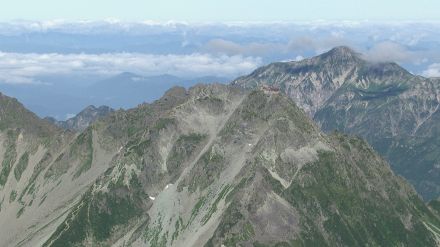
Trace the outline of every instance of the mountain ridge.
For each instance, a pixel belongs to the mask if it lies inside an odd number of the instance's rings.
[[[141,139],[124,146],[121,151],[120,161],[108,174],[119,174],[125,179],[118,179],[107,176],[95,184],[79,205],[78,212],[90,212],[88,217],[71,214],[46,244],[65,243],[83,243],[88,233],[94,243],[105,243],[124,242],[134,246],[150,245],[155,246],[233,246],[237,244],[290,245],[354,245],[367,242],[382,245],[394,241],[409,244],[435,245],[435,241],[423,223],[414,219],[406,223],[404,215],[418,212],[426,215],[435,222],[437,217],[421,203],[416,193],[402,179],[395,177],[384,161],[361,139],[337,135],[326,137],[292,101],[281,95],[267,94],[263,91],[243,92],[220,85],[195,86],[188,91],[175,87],[153,106],[147,105],[127,113],[134,116],[121,118],[133,119],[140,112],[149,112],[148,133],[142,127],[130,135]],[[134,214],[127,214],[128,220],[112,222],[115,232],[97,230],[91,222],[99,222],[103,211],[106,215],[118,212],[127,204],[124,198],[133,198],[128,206]],[[152,147],[163,145],[164,141],[174,143],[168,153]],[[109,200],[121,202],[102,211],[98,205],[108,205]],[[385,231],[393,231],[386,238],[373,230],[378,227]],[[127,122],[117,122],[121,117],[114,116],[109,121],[118,126]],[[394,207],[403,206],[406,213],[395,214]],[[174,154],[179,154],[182,168],[174,162]],[[371,206],[366,217],[358,216],[366,213],[365,203]],[[85,229],[81,235],[72,235],[79,229]],[[405,236],[403,240],[396,236],[399,231]],[[125,191],[124,195],[116,195],[115,191]],[[74,229],[65,230],[68,225],[75,225]],[[319,221],[322,214],[329,220]],[[141,217],[146,210],[149,217]],[[151,109],[160,107],[159,113]],[[418,229],[415,235],[410,229]],[[156,165],[154,160],[163,160]],[[143,145],[149,145],[150,149],[145,149]],[[352,214],[352,209],[360,212]]]
[[[153,103],[144,103],[128,110],[118,110],[98,119],[80,132],[64,131],[24,110],[20,118],[0,118],[0,140],[7,152],[0,152],[2,168],[7,167],[10,171],[0,189],[0,245],[11,246],[226,246],[350,246],[371,245],[438,246],[440,242],[440,218],[437,200],[426,205],[409,183],[394,174],[387,162],[363,139],[338,133],[324,134],[320,128],[292,98],[266,89],[245,90],[239,87],[219,84],[200,84],[190,88],[174,87]],[[47,136],[29,135],[20,130],[15,135],[8,135],[8,131],[15,128],[14,121],[31,126],[37,121],[57,131],[49,131]],[[13,104],[9,111],[19,108],[19,104]],[[5,153],[16,153],[12,158]],[[0,99],[0,110],[4,109]]]
[[[56,125],[61,128],[68,130],[77,131],[82,131],[86,129],[89,125],[96,121],[100,118],[104,117],[113,112],[115,110],[107,106],[103,106],[95,107],[94,105],[90,105],[85,108],[75,116],[68,119],[64,121],[59,121],[54,118],[49,117],[43,118],[46,120]]]
[[[346,47],[337,47],[321,55],[297,62],[275,63],[261,68],[248,75],[237,79],[230,84],[234,86],[246,88],[257,88],[263,85],[269,85],[279,88],[281,92],[288,95],[316,121],[324,131],[329,132],[337,130],[350,134],[360,135],[364,138],[391,163],[393,169],[411,181],[417,189],[427,200],[440,197],[440,173],[435,166],[436,162],[440,162],[440,158],[435,152],[435,147],[439,144],[437,140],[429,140],[431,136],[439,135],[437,124],[430,119],[439,114],[440,98],[440,83],[434,79],[413,75],[394,62],[374,62],[366,60],[361,55]],[[405,152],[400,146],[404,146],[408,148]]]
[[[0,216],[0,223],[8,220],[15,223],[6,225],[2,234],[13,233],[12,229],[20,229],[21,236],[8,235],[1,238],[6,245],[74,246],[78,245],[187,246],[283,245],[290,246],[309,246],[356,245],[366,243],[381,245],[396,243],[411,245],[436,246],[436,236],[440,218],[435,212],[436,204],[426,206],[407,182],[393,174],[388,165],[361,139],[338,134],[328,135],[321,133],[318,126],[288,97],[260,90],[249,91],[217,84],[195,86],[188,90],[177,87],[171,89],[160,99],[151,104],[142,104],[130,110],[118,110],[95,122],[72,138],[52,155],[30,193],[18,200],[4,201]],[[55,211],[47,221],[41,211],[50,210],[53,203],[63,211]],[[29,218],[38,219],[36,228],[19,222],[32,222]],[[0,196],[9,198],[10,190],[0,191]],[[74,192],[62,197],[59,193],[67,190]],[[15,188],[18,198],[22,193],[21,186]],[[34,169],[39,166],[30,165],[27,169]],[[14,179],[10,175],[10,188]],[[52,193],[44,195],[50,187]]]

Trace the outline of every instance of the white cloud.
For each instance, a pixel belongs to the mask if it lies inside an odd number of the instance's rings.
[[[328,35],[316,37],[305,35],[294,38],[287,42],[256,42],[244,43],[242,44],[228,40],[222,39],[213,39],[207,42],[203,48],[205,52],[233,55],[241,54],[247,56],[261,56],[263,57],[273,55],[281,55],[311,51],[317,54],[324,52],[336,46],[345,45],[349,45],[352,43],[345,39],[343,32],[334,32]]]
[[[391,41],[382,42],[377,44],[370,49],[364,53],[365,58],[371,61],[378,62],[410,62],[408,61],[414,62],[418,55],[415,53],[409,50],[404,46],[400,44]]]
[[[240,29],[269,28],[280,28],[284,30],[288,27],[295,27],[299,29],[315,30],[322,29],[370,29],[379,27],[396,28],[403,28],[419,26],[438,27],[440,22],[436,21],[410,21],[406,22],[398,21],[379,22],[365,21],[331,21],[325,20],[303,21],[245,21],[219,22],[215,21],[195,22],[172,20],[157,21],[155,20],[130,21],[122,20],[115,18],[108,18],[101,20],[89,20],[85,19],[75,20],[58,19],[48,20],[17,20],[6,22],[0,22],[0,34],[4,31],[9,33],[12,31],[16,33],[29,32],[40,32],[55,31],[81,33],[89,33],[93,29],[94,32],[107,32],[111,29],[119,31],[127,31],[142,28],[154,27],[175,29],[180,28],[206,27],[211,28],[233,28],[236,32],[238,27]],[[332,33],[339,33],[339,30]]]
[[[52,31],[64,33],[90,34],[103,33],[107,33],[141,31],[147,31],[151,28],[161,28],[165,30],[173,30],[180,27],[189,27],[190,23],[170,20],[171,21],[148,21],[150,20],[135,22],[122,21],[117,19],[109,18],[110,19],[98,20],[74,20],[76,21],[60,19],[36,21],[26,20],[19,20],[8,22],[0,22],[0,34],[14,35],[23,33],[38,32],[43,33]],[[196,26],[194,23],[192,26]]]
[[[76,115],[77,114],[67,113],[65,117],[65,119],[69,119],[75,117]]]
[[[213,75],[227,77],[232,77],[250,72],[262,64],[261,58],[255,57],[246,57],[239,55],[230,56],[226,55],[221,55],[201,54],[197,53],[186,55],[177,55],[173,54],[165,55],[157,55],[137,53],[118,53],[96,54],[66,54],[50,53],[46,54],[28,53],[8,53],[0,52],[0,81],[7,83],[42,83],[35,79],[42,76],[55,75],[67,75],[71,73],[76,73],[84,75],[90,75],[109,76],[124,72],[131,72],[143,75],[154,75],[166,73],[181,76],[193,77],[198,76]]]
[[[420,66],[425,64],[431,61],[432,62],[438,61],[440,58],[440,53],[434,48],[416,48],[399,43],[391,41],[384,41],[374,45],[368,49],[360,49],[363,54],[365,59],[375,62],[395,62],[403,64],[411,64],[415,66]]]
[[[294,58],[292,59],[286,59],[279,62],[290,62],[294,61],[297,62],[301,61],[305,59],[303,56],[299,55]]]
[[[246,44],[240,44],[228,40],[220,39],[213,39],[208,42],[204,47],[205,50],[211,53],[221,53],[229,55],[233,55],[240,54],[250,56],[262,56],[267,55],[273,53],[282,53],[286,51],[286,48],[284,44],[274,43],[262,43],[254,42]]]
[[[296,55],[295,61],[300,61],[304,59],[304,57],[300,55],[298,55],[297,57]]]
[[[433,63],[435,64],[431,64],[425,71],[423,71],[422,75],[428,77],[440,77],[440,63]]]
[[[337,28],[360,27],[366,23],[345,21],[339,22],[316,21],[306,22],[277,21],[269,22],[264,21],[260,22],[192,22],[171,20],[165,21],[146,20],[140,21],[125,21],[113,18],[99,20],[69,20],[61,19],[34,21],[32,20],[16,20],[8,22],[0,22],[0,34],[15,34],[31,32],[45,32],[54,31],[72,33],[81,33],[85,34],[94,33],[103,33],[123,31],[148,31],[149,28],[159,28],[173,30],[181,28],[188,29],[200,27],[217,28],[237,28],[244,29],[277,27],[284,28],[287,26],[293,26],[304,27],[314,29],[318,28],[339,27]]]
[[[311,51],[315,52],[316,54],[320,54],[334,47],[344,45],[352,46],[352,42],[345,38],[342,32],[338,33],[334,32],[330,35],[324,36],[312,36],[306,35],[298,37],[294,39],[291,39],[286,48],[287,50],[292,51],[298,52]]]

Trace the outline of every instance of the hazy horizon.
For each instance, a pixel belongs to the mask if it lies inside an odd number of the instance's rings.
[[[70,1],[43,0],[36,2],[30,2],[23,0],[5,2],[0,12],[0,20],[29,19],[43,20],[52,19],[85,19],[98,20],[108,18],[115,18],[130,21],[149,19],[162,21],[166,20],[201,21],[282,21],[304,21],[317,19],[338,20],[377,20],[381,21],[390,20],[440,20],[439,10],[440,2],[432,0],[408,1],[404,2],[396,0],[382,1],[377,0],[361,1],[340,0],[336,1],[315,0],[311,1],[285,0],[275,1],[262,0],[257,2],[249,0],[236,1],[228,0],[218,2],[197,0],[179,1],[175,0],[153,1],[134,0],[118,1],[108,1],[102,0],[88,1],[84,0]]]
[[[379,62],[396,62],[412,73],[430,77],[440,76],[440,22],[322,21],[295,22],[291,21],[273,22],[222,22],[196,23],[172,21],[151,21],[133,22],[113,20],[88,21],[52,20],[50,21],[22,21],[0,22],[0,90],[18,99],[42,117],[50,116],[62,119],[77,113],[86,106],[92,104],[107,104],[108,100],[85,97],[81,90],[91,85],[125,72],[147,77],[167,74],[186,79],[204,77],[232,79],[249,73],[259,67],[273,62],[286,61],[295,61],[320,54],[336,46],[348,46],[364,54],[364,58]],[[130,97],[113,102],[113,107],[127,107],[158,98],[171,85],[183,85],[173,81],[167,84],[161,84],[161,89],[153,94],[147,92],[134,100]]]

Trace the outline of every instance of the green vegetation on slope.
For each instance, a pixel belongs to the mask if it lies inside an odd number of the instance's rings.
[[[324,246],[322,242],[314,243],[312,242],[325,240],[327,245],[338,243],[345,246],[361,246],[365,243],[381,246],[394,246],[403,244],[410,246],[435,246],[432,236],[427,230],[422,221],[423,217],[410,219],[408,223],[402,219],[408,215],[423,215],[427,217],[432,217],[436,225],[440,225],[440,221],[432,214],[414,193],[410,193],[408,198],[397,190],[400,182],[396,180],[390,172],[385,170],[385,163],[378,161],[371,153],[365,143],[355,142],[355,145],[349,144],[352,150],[346,150],[339,154],[331,152],[320,152],[318,161],[303,168],[304,173],[313,174],[313,179],[307,179],[299,183],[294,183],[286,190],[282,191],[281,195],[295,207],[300,210],[303,227],[312,231],[302,233],[303,246],[317,245]],[[308,236],[318,230],[316,223],[321,216],[327,219],[323,223],[326,234],[318,238]],[[372,182],[380,176],[384,179],[391,179],[383,184],[383,188],[373,187],[371,191],[367,189],[368,183]],[[371,181],[355,181],[360,178],[367,178]],[[353,153],[360,156],[353,160]],[[357,162],[357,167],[353,166],[352,161]],[[384,192],[374,190],[382,188]],[[380,195],[386,192],[386,197]]]
[[[1,166],[0,177],[0,186],[4,186],[7,181],[8,177],[13,166],[17,158],[16,143],[15,144],[18,135],[15,131],[9,130],[7,133],[7,139],[4,143],[5,152]]]
[[[72,211],[62,225],[60,225],[50,239],[46,242],[45,246],[81,246],[85,244],[85,241],[91,241],[97,244],[111,238],[115,238],[112,234],[115,227],[121,226],[143,213],[139,207],[139,198],[132,198],[128,196],[122,196],[100,192],[96,194],[88,192]]]
[[[74,176],[74,179],[78,177],[83,173],[90,169],[92,165],[93,159],[93,130],[90,126],[89,128],[79,135],[74,144],[70,152],[71,157],[72,156],[79,156],[80,158],[80,163]]]
[[[21,176],[24,171],[27,167],[29,162],[29,153],[27,152],[25,152],[20,158],[14,170],[14,174],[17,181],[19,181],[21,178]]]

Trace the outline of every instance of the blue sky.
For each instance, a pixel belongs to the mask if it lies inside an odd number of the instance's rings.
[[[109,18],[134,21],[139,20],[172,20],[202,22],[212,21],[304,21],[320,19],[331,20],[373,20],[377,21],[392,20],[440,20],[440,0],[422,0],[414,1],[392,0],[310,0],[306,1],[288,0],[176,0],[42,0],[35,1],[31,0],[14,0],[12,1],[3,1],[0,11],[0,21],[5,21],[21,19],[32,20],[64,19],[71,20],[85,19],[94,20]]]

